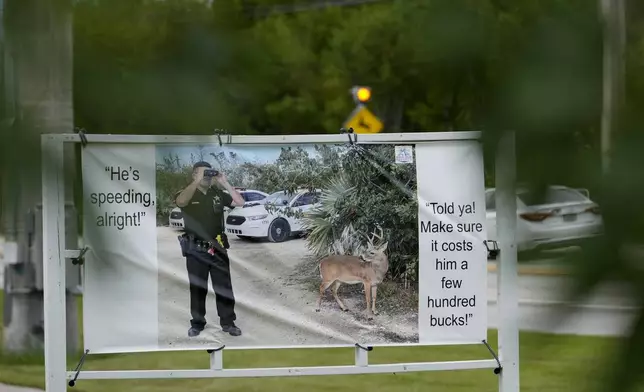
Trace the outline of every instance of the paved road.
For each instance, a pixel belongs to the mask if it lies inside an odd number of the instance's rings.
[[[626,334],[635,312],[635,307],[626,294],[615,285],[607,285],[598,290],[594,295],[582,304],[577,305],[567,312],[570,317],[561,324],[554,324],[551,316],[563,300],[561,288],[569,278],[564,277],[520,275],[518,284],[519,306],[519,326],[520,330],[568,334],[606,336],[622,336]],[[499,324],[497,301],[497,273],[488,273],[489,327],[496,328]]]

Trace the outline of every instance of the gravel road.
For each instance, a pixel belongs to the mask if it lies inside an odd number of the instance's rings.
[[[187,333],[190,318],[188,277],[184,259],[181,255],[176,232],[167,227],[158,227],[159,293],[159,345],[161,349],[169,348],[196,349],[207,347],[216,348],[224,344],[228,347],[262,347],[346,344],[384,344],[404,341],[417,342],[417,314],[411,314],[407,317],[395,317],[382,313],[369,322],[364,315],[364,297],[348,298],[341,287],[340,294],[350,308],[349,312],[341,312],[329,292],[324,299],[321,312],[315,312],[316,295],[303,283],[295,282],[292,275],[302,263],[310,259],[305,240],[295,238],[282,243],[246,242],[231,236],[229,253],[231,262],[231,272],[236,301],[237,324],[243,331],[242,336],[234,337],[220,331],[212,286],[207,301],[207,327],[198,338],[188,338]]]

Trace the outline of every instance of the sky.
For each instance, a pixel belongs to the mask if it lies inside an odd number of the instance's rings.
[[[297,147],[297,144],[289,145],[259,146],[225,146],[221,147],[215,143],[208,145],[204,145],[204,150],[205,160],[213,163],[214,159],[209,154],[224,151],[228,157],[229,152],[234,152],[238,154],[239,159],[248,162],[265,163],[274,162],[279,156],[282,147]],[[182,164],[191,163],[191,153],[198,157],[198,149],[197,145],[158,145],[156,151],[156,162],[162,162],[164,157],[171,153],[173,155],[177,153]],[[311,157],[318,156],[313,145],[301,145],[309,154]]]

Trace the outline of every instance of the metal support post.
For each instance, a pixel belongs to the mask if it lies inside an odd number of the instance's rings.
[[[211,350],[207,350],[210,356],[210,369],[213,370],[222,370],[223,368],[223,350],[225,347],[225,345],[217,349]]]
[[[499,254],[500,258],[497,275],[498,283],[498,303],[499,323],[498,334],[499,358],[502,368],[499,381],[499,392],[520,392],[519,367],[518,287],[516,235],[516,177],[515,136],[514,132],[508,132],[502,136],[498,145],[496,160],[496,190],[495,194],[496,200],[498,225],[497,230],[500,250]]]
[[[44,261],[43,265],[44,277],[43,281],[44,295],[44,321],[46,326],[44,340],[46,377],[45,382],[46,392],[63,392],[67,391],[66,374],[66,359],[67,349],[66,326],[66,260],[64,256],[65,250],[65,220],[60,218],[65,216],[64,195],[64,144],[60,141],[52,140],[51,136],[42,136],[42,177],[43,185],[42,189],[43,211],[43,249]]]
[[[366,347],[356,343],[355,346],[355,366],[365,367],[368,366],[368,351],[372,351],[373,347],[367,346],[369,347]]]

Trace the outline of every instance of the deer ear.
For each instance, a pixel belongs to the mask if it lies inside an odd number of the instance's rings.
[[[386,242],[382,244],[380,248],[383,249],[387,249],[388,243],[389,242]]]

